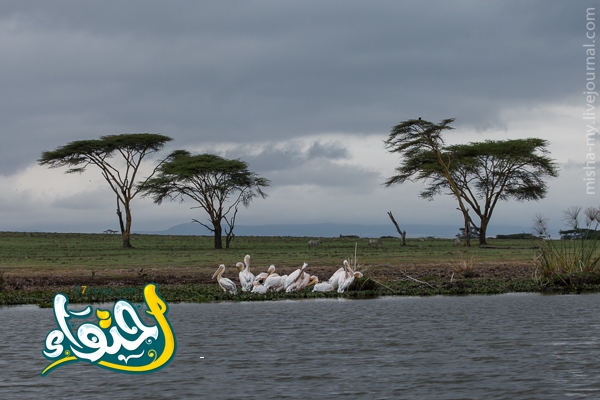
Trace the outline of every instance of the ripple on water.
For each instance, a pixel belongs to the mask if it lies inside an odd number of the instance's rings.
[[[127,398],[152,395],[158,398],[220,398],[303,399],[317,395],[346,398],[544,398],[573,396],[597,398],[600,387],[600,339],[597,335],[600,315],[596,310],[600,295],[564,296],[516,295],[415,298],[404,297],[363,300],[316,300],[238,303],[170,304],[169,317],[177,337],[177,353],[170,365],[157,373],[138,376],[115,373],[82,362],[61,367],[43,378],[38,374],[47,364],[41,353],[46,334],[55,327],[52,310],[29,306],[0,308],[1,332],[0,353],[0,398],[64,398],[70,396]]]

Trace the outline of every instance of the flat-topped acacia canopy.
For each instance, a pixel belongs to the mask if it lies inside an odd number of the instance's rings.
[[[454,129],[449,125],[454,119],[447,119],[438,125],[422,120],[408,120],[393,128],[391,133],[385,144],[390,152],[399,153],[403,158],[400,166],[396,168],[397,174],[391,177],[384,183],[388,186],[403,183],[408,180],[427,181],[429,185],[419,194],[423,199],[433,200],[434,196],[448,190],[456,197],[465,218],[465,229],[471,219],[468,215],[469,208],[475,212],[480,219],[479,234],[479,244],[486,244],[486,231],[494,209],[499,200],[513,200],[520,201],[539,200],[545,197],[547,190],[547,179],[559,176],[557,164],[549,155],[549,141],[537,138],[498,140],[489,140],[446,146],[442,135],[442,131]]]
[[[161,134],[143,133],[128,133],[117,135],[108,135],[95,139],[74,141],[59,147],[55,151],[44,151],[38,163],[52,168],[69,167],[66,173],[82,173],[90,165],[97,166],[117,197],[117,212],[123,237],[123,247],[127,248],[131,247],[130,236],[132,219],[131,214],[130,202],[139,192],[136,180],[142,160],[149,154],[157,152],[163,148],[166,143],[173,140],[169,137]],[[110,162],[115,155],[120,155],[125,162],[125,170],[120,170]],[[119,203],[123,204],[126,216],[125,224],[122,220]],[[155,173],[155,169],[146,180]]]
[[[224,219],[230,229],[226,233],[226,244],[227,248],[232,240],[236,214],[240,203],[247,207],[255,197],[265,198],[267,194],[263,192],[262,188],[270,185],[270,181],[248,170],[247,163],[238,159],[226,159],[214,154],[203,154],[193,155],[185,150],[178,150],[171,153],[159,167],[157,175],[139,186],[143,192],[143,196],[150,196],[156,204],[161,204],[164,199],[185,201],[186,196],[199,204],[198,208],[204,209],[209,215],[210,226],[195,219],[193,221],[199,223],[214,233],[215,248],[222,248],[221,238],[222,234],[221,224]]]

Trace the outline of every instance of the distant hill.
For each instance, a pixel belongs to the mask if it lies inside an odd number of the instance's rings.
[[[338,237],[342,235],[355,235],[363,237],[399,236],[391,222],[388,224],[340,224],[332,223],[310,224],[280,224],[258,225],[242,225],[236,226],[234,231],[237,236],[278,236],[317,237]],[[442,225],[438,226],[430,225],[412,225],[401,225],[401,229],[407,230],[407,237],[424,237],[431,236],[441,238],[452,238],[458,233],[458,226]],[[212,235],[212,233],[197,223],[183,223],[161,231],[153,231],[135,232],[145,234],[178,235]],[[514,226],[492,226],[488,231],[488,236],[492,237],[498,234],[506,234],[528,232],[529,228]]]

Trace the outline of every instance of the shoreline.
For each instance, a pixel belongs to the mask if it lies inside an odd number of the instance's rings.
[[[365,277],[355,282],[348,292],[340,294],[336,292],[316,293],[310,288],[300,292],[288,293],[270,293],[263,295],[240,292],[235,296],[224,293],[211,278],[212,271],[192,270],[185,268],[155,268],[118,271],[112,270],[80,270],[76,273],[18,270],[4,272],[0,293],[0,306],[27,304],[36,304],[41,307],[50,307],[55,294],[61,292],[68,296],[71,304],[84,304],[112,302],[123,299],[133,302],[142,302],[142,288],[148,283],[157,283],[162,298],[169,303],[189,302],[196,303],[219,301],[265,301],[292,299],[333,298],[363,299],[387,296],[485,295],[526,292],[554,294],[600,292],[600,284],[582,281],[567,286],[556,282],[543,285],[534,279],[534,267],[530,265],[508,265],[501,263],[491,263],[462,271],[438,265],[416,266],[405,268],[398,266],[388,266],[364,267]],[[318,276],[329,276],[337,267],[323,267],[317,272]]]

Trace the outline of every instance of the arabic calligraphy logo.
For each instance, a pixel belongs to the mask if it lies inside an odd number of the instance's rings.
[[[148,326],[140,319],[134,306],[126,300],[120,300],[114,304],[113,311],[96,309],[98,324],[84,323],[77,328],[76,332],[72,332],[70,326],[75,327],[74,320],[92,317],[92,309],[89,305],[82,311],[67,311],[68,297],[60,293],[55,296],[53,305],[55,318],[59,328],[51,331],[46,338],[43,355],[53,362],[40,373],[44,376],[57,367],[65,364],[84,360],[105,368],[126,373],[145,373],[154,371],[167,365],[174,356],[176,347],[175,335],[167,318],[168,306],[158,295],[156,285],[148,283],[143,290],[144,300],[147,308],[146,314],[156,321],[156,325]]]

